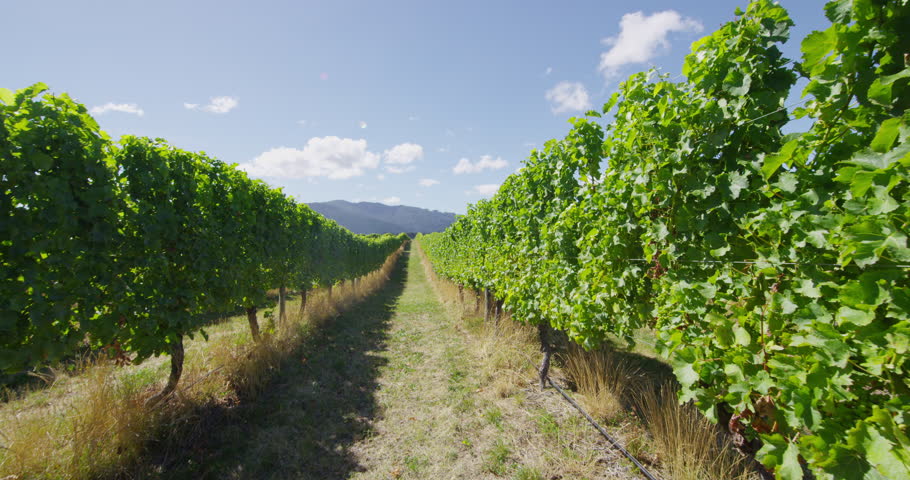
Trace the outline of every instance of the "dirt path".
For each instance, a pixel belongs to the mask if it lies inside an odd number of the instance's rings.
[[[416,253],[405,256],[387,288],[315,332],[277,377],[269,393],[220,415],[221,419],[212,428],[209,442],[200,445],[186,458],[151,476],[159,478],[301,479],[414,479],[511,478],[528,480],[558,478],[625,478],[624,468],[591,433],[586,424],[549,393],[541,394],[529,382],[506,394],[494,393],[493,378],[482,368],[481,358],[468,342],[463,328],[438,300]]]

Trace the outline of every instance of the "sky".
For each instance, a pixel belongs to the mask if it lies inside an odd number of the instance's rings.
[[[0,86],[15,90],[42,81],[55,93],[66,92],[85,105],[114,140],[126,134],[163,138],[178,148],[203,152],[239,167],[305,203],[330,200],[371,201],[464,213],[468,204],[491,196],[506,177],[517,170],[532,149],[569,132],[568,119],[601,107],[627,75],[653,67],[677,76],[691,44],[733,18],[736,7],[745,7],[746,1],[708,0],[693,2],[663,0],[615,1],[329,1],[142,1],[2,0],[4,60],[0,64]],[[783,53],[790,58],[799,58],[799,43],[809,32],[826,28],[822,0],[781,0],[796,24]]]

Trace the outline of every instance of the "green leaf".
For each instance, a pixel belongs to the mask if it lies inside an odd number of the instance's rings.
[[[806,239],[808,243],[818,248],[823,248],[827,246],[826,234],[829,233],[825,230],[814,230],[807,233]]]
[[[910,460],[910,453],[906,450],[900,452],[892,443],[882,436],[876,428],[870,428],[866,430],[867,436],[863,443],[864,448],[867,453],[867,460],[880,472],[884,475],[890,478],[910,478],[910,464],[904,462]]]
[[[799,450],[797,444],[793,443],[789,443],[785,451],[781,463],[776,472],[779,478],[783,480],[803,480],[803,471],[799,462]]]
[[[696,383],[699,379],[699,375],[694,369],[692,364],[686,363],[674,368],[674,373],[682,386],[687,387]]]
[[[823,68],[825,64],[823,61],[835,48],[837,44],[837,37],[833,26],[824,31],[815,31],[809,34],[803,41],[801,47],[803,54],[803,67],[812,75],[819,73]]]
[[[771,155],[765,155],[762,160],[761,171],[766,181],[785,163],[790,164],[799,143],[799,138],[794,138],[786,143],[777,154]]]
[[[869,168],[875,170],[886,169],[893,160],[888,156],[866,150],[855,155],[847,161],[843,162],[845,164],[855,165]]]
[[[880,153],[884,153],[888,151],[898,137],[901,123],[901,118],[892,118],[883,122],[872,142],[870,146],[872,150]]]
[[[14,101],[15,97],[14,93],[10,90],[6,88],[0,88],[0,103],[8,105],[12,105]]]
[[[865,171],[855,167],[846,167],[838,170],[838,176],[835,180],[849,184],[851,192],[857,197],[861,197],[865,195],[874,182],[876,175],[874,172]]]
[[[793,290],[809,298],[821,298],[821,292],[811,279],[804,278],[799,280],[799,287]]]
[[[875,318],[875,314],[871,312],[859,310],[844,306],[839,309],[836,316],[837,320],[843,323],[847,323],[859,326],[864,326],[870,324]]]
[[[729,176],[731,196],[733,199],[737,199],[740,195],[741,191],[746,190],[749,186],[748,176],[739,172],[731,172]]]
[[[786,192],[791,193],[795,192],[798,184],[797,176],[789,172],[784,172],[779,176],[779,180],[774,185],[781,189],[782,191]]]
[[[872,310],[890,297],[885,290],[880,287],[874,278],[869,278],[870,274],[866,274],[858,280],[853,280],[849,281],[842,286],[839,291],[838,300],[848,307],[864,310]]]
[[[869,220],[850,226],[846,231],[844,246],[841,252],[842,262],[854,261],[858,266],[863,267],[876,263],[887,250],[892,257],[901,261],[910,260],[910,251],[907,247],[907,238],[905,234],[899,231],[892,231],[888,225],[873,220]]]
[[[869,461],[881,473],[891,478],[910,478],[910,440],[902,429],[903,425],[898,425],[891,413],[876,405],[873,409],[873,414],[870,418],[876,425],[868,430],[868,435],[871,445],[864,442]]]
[[[877,186],[872,187],[873,193],[866,200],[866,205],[869,213],[873,215],[879,215],[893,212],[902,206],[888,193],[886,187]]]
[[[826,17],[831,21],[835,23],[849,23],[853,5],[853,0],[832,0],[825,4],[824,8]]]
[[[738,97],[747,95],[751,86],[752,79],[750,75],[744,74],[740,71],[734,69],[729,71],[724,83],[724,89],[732,95]]]
[[[905,68],[904,70],[892,75],[877,78],[873,81],[868,90],[867,95],[872,102],[885,107],[890,107],[892,102],[892,91],[893,83],[897,80],[910,77],[910,68]]]
[[[734,336],[737,344],[744,346],[749,346],[752,341],[751,337],[748,331],[744,328],[736,324],[733,329]]]
[[[866,421],[860,423],[849,432],[849,445],[854,449],[865,453],[867,462],[875,468],[878,473],[886,478],[910,478],[910,451],[907,447],[906,438],[895,425],[890,415],[884,410],[876,406],[872,417]],[[876,423],[867,421],[871,420]]]

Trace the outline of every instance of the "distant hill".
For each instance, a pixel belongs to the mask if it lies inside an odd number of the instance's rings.
[[[355,233],[361,234],[376,233],[430,233],[444,230],[455,221],[455,214],[451,213],[408,206],[391,206],[379,203],[364,202],[354,203],[341,200],[336,201],[308,203],[312,209],[326,217],[334,220],[341,225]]]

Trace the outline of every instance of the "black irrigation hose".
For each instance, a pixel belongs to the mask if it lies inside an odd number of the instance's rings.
[[[579,411],[583,414],[586,419],[618,450],[628,458],[642,473],[649,480],[657,480],[657,478],[653,475],[631,454],[624,448],[613,438],[578,404],[561,388],[553,382],[552,378],[547,377],[548,382],[571,404]]]

